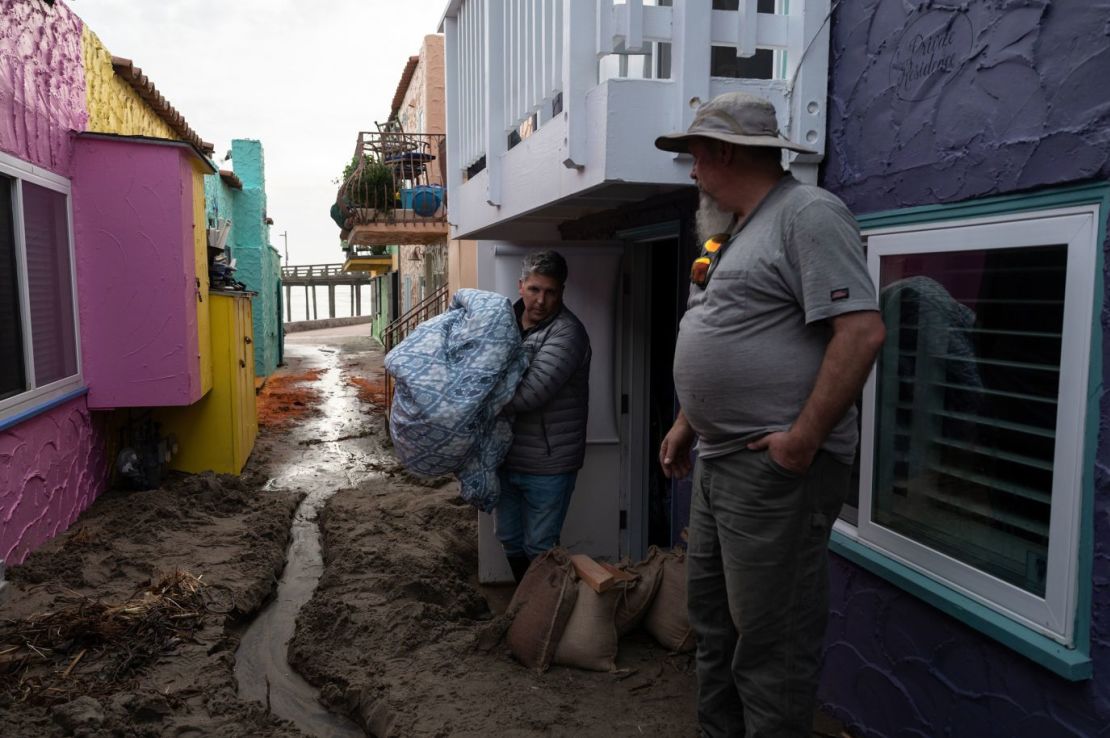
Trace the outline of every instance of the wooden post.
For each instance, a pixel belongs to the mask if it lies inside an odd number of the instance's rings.
[[[329,318],[333,319],[336,317],[335,312],[335,285],[329,285],[328,288],[329,310]]]
[[[816,155],[801,154],[791,155],[790,171],[802,181],[816,185],[818,166],[823,157],[825,146],[828,69],[829,28],[825,21],[830,11],[830,0],[808,0],[802,3],[791,3],[789,18],[789,37],[787,78],[792,80],[788,138],[818,151]],[[812,45],[812,50],[807,54],[803,52]]]
[[[738,29],[738,38],[736,48],[737,56],[744,58],[752,58],[757,52],[757,35],[758,13],[757,0],[741,0],[738,7],[737,17]]]
[[[445,92],[445,120],[453,135],[446,139],[448,169],[447,174],[447,181],[443,183],[447,189],[449,202],[454,200],[462,183],[463,170],[459,165],[461,147],[459,142],[460,133],[464,131],[463,121],[460,116],[459,85],[460,81],[459,38],[458,18],[456,17],[444,17],[445,38],[444,42],[445,75],[446,79]],[[371,301],[373,305],[373,287],[371,293]]]
[[[312,285],[311,291],[312,299],[312,307],[313,321],[318,319],[317,298],[316,294],[315,285]]]
[[[711,46],[704,41],[711,36],[711,7],[700,0],[676,0],[673,7],[672,78],[677,96],[673,110],[678,113],[678,119],[673,121],[671,130],[686,130],[692,121],[698,105],[710,102],[710,74]]]
[[[566,124],[565,136],[561,148],[562,162],[565,167],[579,169],[585,166],[587,137],[586,95],[598,82],[596,47],[597,11],[593,4],[567,1],[563,5],[564,20],[563,29],[564,38],[563,67],[563,114]]]
[[[354,302],[355,308],[354,316],[362,316],[361,301],[361,285],[356,283],[353,287],[355,298]]]
[[[285,294],[286,311],[287,315],[286,322],[293,322],[292,317],[291,285],[286,285],[286,296]]]
[[[487,182],[487,203],[496,206],[501,205],[501,173],[502,157],[508,146],[505,118],[505,84],[506,66],[511,67],[516,60],[505,64],[503,10],[502,3],[485,3],[484,26],[484,74],[487,90],[483,112],[485,119],[485,143]]]

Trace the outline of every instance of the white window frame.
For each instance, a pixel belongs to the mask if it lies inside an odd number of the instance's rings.
[[[877,385],[876,371],[872,371],[863,391],[860,491],[858,525],[838,520],[836,531],[1034,631],[1068,647],[1075,646],[1076,605],[1079,594],[1078,573],[1089,375],[1098,257],[1099,207],[1087,205],[876,229],[863,232],[868,242],[868,267],[874,283],[878,286],[880,261],[885,256],[913,253],[933,253],[1060,244],[1067,244],[1063,329],[1045,597],[1040,597],[872,521]]]
[[[24,357],[25,391],[12,397],[0,401],[0,424],[10,418],[30,412],[84,386],[81,349],[72,206],[72,189],[70,180],[28,162],[0,152],[0,174],[15,179],[12,205],[13,213],[17,284],[19,294],[21,331]],[[64,195],[66,199],[67,236],[68,241],[75,349],[77,367],[74,375],[40,386],[35,385],[33,343],[23,210],[23,197],[22,186],[25,181]]]

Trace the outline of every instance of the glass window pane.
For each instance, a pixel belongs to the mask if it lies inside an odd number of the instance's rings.
[[[1065,287],[1066,245],[884,256],[880,262],[880,300],[888,337],[879,358],[874,495],[872,513],[874,522],[1040,596],[1044,596],[1051,504]]]
[[[31,316],[31,330],[35,371],[35,385],[40,386],[77,374],[77,357],[67,220],[66,195],[26,182],[23,186],[24,224]]]
[[[740,57],[736,52],[735,47],[711,46],[711,65],[710,74],[714,77],[754,79],[773,79],[773,70],[774,52],[770,49],[757,49],[755,56],[748,58]]]
[[[14,234],[13,201],[13,180],[0,176],[0,399],[11,397],[26,390],[25,371],[23,355],[20,304]]]

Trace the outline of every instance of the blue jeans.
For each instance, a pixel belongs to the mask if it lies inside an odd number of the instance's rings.
[[[502,469],[499,474],[501,489],[499,501],[495,509],[495,530],[507,557],[527,557],[531,559],[558,545],[561,529],[565,519],[578,472],[549,475],[529,474]]]

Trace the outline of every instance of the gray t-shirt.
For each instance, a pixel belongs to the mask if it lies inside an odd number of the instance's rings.
[[[873,284],[868,274],[857,224],[851,212],[837,197],[819,187],[804,185],[787,174],[768,194],[717,259],[705,289],[692,284],[688,306],[679,326],[674,365],[674,379],[680,404],[699,440],[699,455],[706,458],[727,454],[770,432],[787,430],[799,415],[812,390],[832,332],[827,319],[843,313],[878,309]],[[853,407],[831,432],[822,448],[849,464],[853,459],[857,443],[856,411]]]

